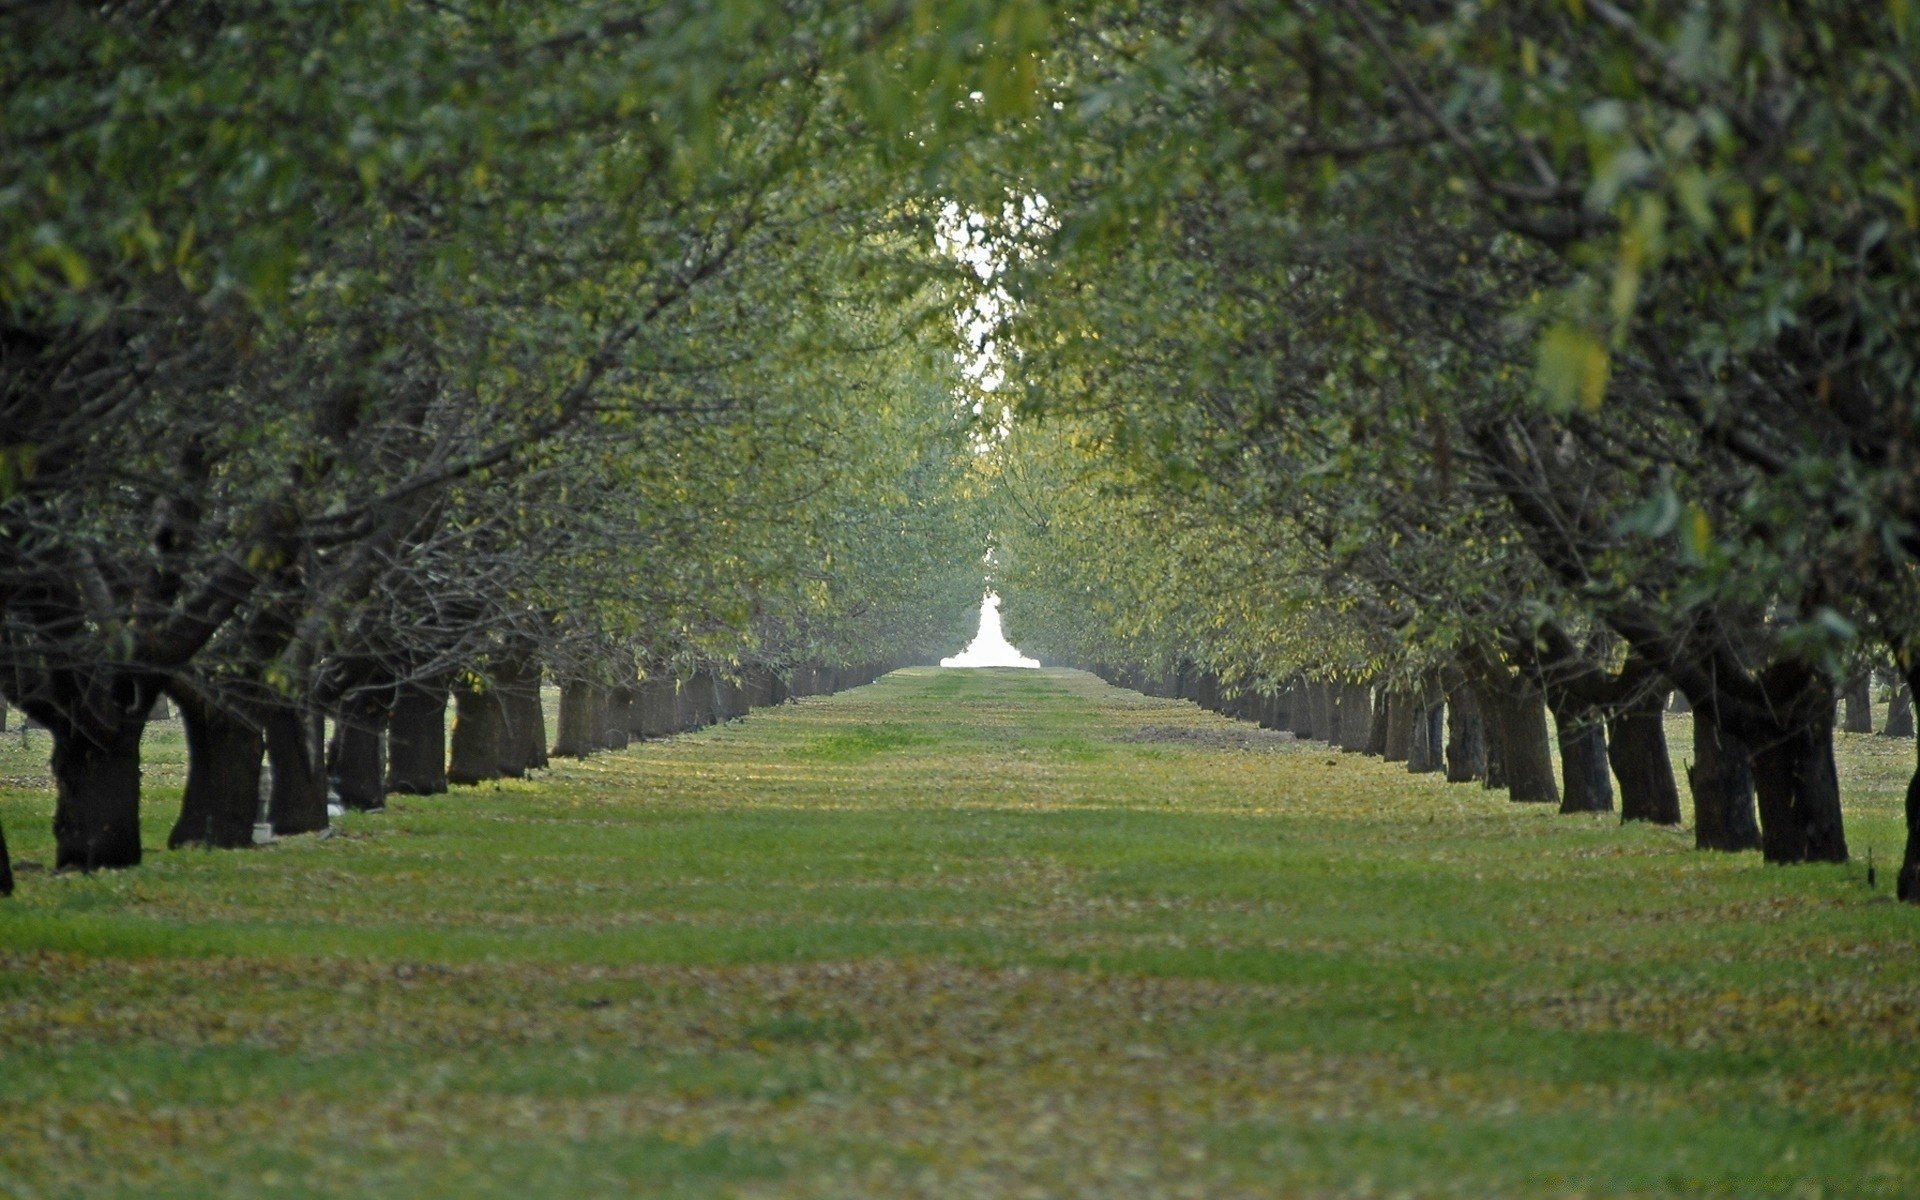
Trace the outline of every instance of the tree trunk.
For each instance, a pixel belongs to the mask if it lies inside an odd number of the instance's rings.
[[[716,679],[712,673],[704,670],[694,672],[685,682],[682,689],[682,698],[687,706],[689,722],[688,728],[701,728],[718,722]],[[838,678],[839,690],[843,690],[852,683],[851,672],[842,672]]]
[[[1613,808],[1612,784],[1608,766],[1608,751],[1605,726],[1597,714],[1591,714],[1556,726],[1562,764],[1562,796],[1560,808],[1561,813],[1610,812]]]
[[[244,848],[252,846],[254,826],[258,820],[265,744],[260,728],[192,690],[182,688],[176,696],[187,744],[188,767],[180,814],[167,839],[170,850],[189,844],[215,848]]]
[[[55,830],[57,868],[76,867],[86,870],[137,866],[141,859],[139,820],[141,719],[121,722],[100,740],[57,718],[46,724],[53,737],[51,765],[56,784]]]
[[[668,737],[677,732],[675,712],[678,684],[672,677],[654,676],[642,681],[639,709],[641,716],[642,735],[648,739]]]
[[[502,777],[510,750],[500,694],[495,690],[482,691],[464,679],[453,688],[455,716],[450,742],[448,777],[451,784],[470,785]]]
[[[1364,753],[1380,757],[1386,757],[1393,717],[1390,693],[1385,686],[1374,688],[1371,698],[1370,719]]]
[[[1784,864],[1810,861],[1843,862],[1848,861],[1833,750],[1833,729],[1823,713],[1797,728],[1787,730],[1763,744],[1753,755],[1754,777],[1761,817],[1761,844],[1765,861]]]
[[[626,748],[631,738],[630,728],[633,722],[633,703],[634,691],[631,687],[615,686],[606,690],[606,702],[602,717],[603,731],[601,741],[606,748],[618,750]]]
[[[1887,718],[1880,735],[1887,737],[1910,738],[1915,737],[1915,721],[1911,687],[1902,681],[1895,688],[1890,699]]]
[[[1415,700],[1410,736],[1407,768],[1410,773],[1430,773],[1442,771],[1445,766],[1445,710],[1443,696],[1435,689]]]
[[[1412,756],[1417,725],[1424,723],[1424,711],[1419,697],[1414,693],[1402,690],[1393,690],[1385,693],[1385,704],[1387,717],[1382,756],[1389,762],[1408,762]]]
[[[1293,709],[1295,736],[1301,740],[1317,740],[1325,727],[1321,724],[1324,707],[1319,696],[1319,684],[1303,680],[1296,684],[1296,702]]]
[[[1677,825],[1681,819],[1677,787],[1668,751],[1662,714],[1665,700],[1656,693],[1641,701],[1623,708],[1610,717],[1607,724],[1607,751],[1614,775],[1620,780],[1621,821],[1644,821],[1664,825]]]
[[[648,736],[647,731],[645,681],[632,685],[626,710],[627,716],[627,726],[626,730],[629,744],[641,742]]]
[[[561,688],[558,726],[551,752],[553,757],[586,758],[595,748],[593,732],[594,722],[594,685],[582,678],[563,681]]]
[[[1760,833],[1755,814],[1751,753],[1745,743],[1713,721],[1709,712],[1693,711],[1693,764],[1686,773],[1695,807],[1696,848],[1739,852],[1761,848]]]
[[[388,790],[401,794],[432,795],[444,793],[448,788],[446,725],[448,685],[443,679],[404,683],[398,688],[388,727]]]
[[[505,657],[497,669],[502,727],[502,772],[510,777],[520,778],[530,771],[548,767],[547,734],[541,689],[543,670],[538,658],[529,653]]]
[[[1363,684],[1347,683],[1341,685],[1340,724],[1339,746],[1346,753],[1364,753],[1371,732],[1373,708],[1369,688]]]
[[[327,788],[320,754],[301,711],[289,703],[277,703],[267,709],[263,723],[272,779],[269,800],[269,816],[275,835],[294,835],[315,832],[328,827]]]
[[[1869,734],[1873,732],[1872,713],[1872,671],[1861,668],[1848,678],[1843,686],[1844,718],[1842,730],[1849,733]]]
[[[1539,689],[1521,680],[1498,680],[1481,691],[1482,710],[1485,715],[1488,736],[1489,780],[1493,778],[1496,757],[1511,801],[1525,803],[1558,803],[1559,797],[1553,769],[1544,698]]]
[[[1504,790],[1508,784],[1504,756],[1504,730],[1500,723],[1501,712],[1486,688],[1476,687],[1475,692],[1481,717],[1484,760],[1484,772],[1481,779],[1484,790]]]
[[[344,712],[337,719],[332,766],[334,789],[345,808],[361,811],[378,811],[384,808],[385,782],[385,713],[365,706]]]
[[[0,898],[11,896],[15,889],[14,881],[10,859],[5,840],[3,829],[0,829]]]
[[[1469,782],[1484,777],[1486,769],[1484,729],[1476,689],[1462,681],[1448,688],[1445,699],[1447,735],[1445,750],[1446,777],[1448,782]]]
[[[136,867],[141,860],[139,817],[141,735],[158,689],[157,682],[145,677],[123,676],[107,681],[106,696],[93,700],[76,687],[61,686],[50,700],[32,701],[16,696],[23,711],[52,735],[50,766],[57,786],[53,824],[56,870]]]

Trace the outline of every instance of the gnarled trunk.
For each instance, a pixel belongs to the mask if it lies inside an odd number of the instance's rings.
[[[272,775],[269,800],[269,816],[275,835],[294,835],[315,832],[328,827],[327,787],[318,735],[310,732],[310,723],[301,711],[291,704],[276,703],[267,709],[263,721],[267,753]]]
[[[678,681],[670,677],[654,676],[642,681],[639,708],[643,737],[650,739],[667,737],[677,732],[676,709]]]
[[[1658,692],[1616,711],[1607,721],[1607,751],[1614,775],[1619,778],[1621,821],[1644,821],[1665,825],[1679,824],[1681,817],[1677,787],[1665,737],[1662,711],[1665,702]]]
[[[1294,685],[1295,700],[1292,706],[1293,731],[1298,740],[1313,740],[1319,736],[1319,708],[1316,684],[1302,680]]]
[[[213,848],[243,848],[253,846],[253,829],[259,817],[265,741],[261,729],[241,715],[223,707],[191,688],[183,688],[175,694],[187,742],[188,766],[181,810],[167,840],[170,849],[192,844]]]
[[[1484,777],[1486,770],[1484,728],[1476,689],[1464,683],[1456,683],[1448,688],[1446,695],[1447,740],[1445,745],[1446,777],[1448,782],[1469,782]]]
[[[483,690],[463,679],[453,690],[455,717],[451,735],[447,776],[451,784],[470,785],[502,777],[509,752],[507,729],[500,694],[494,690]]]
[[[1344,752],[1360,753],[1365,751],[1372,726],[1372,711],[1371,694],[1366,684],[1346,683],[1340,686],[1339,746]]]
[[[1607,812],[1612,810],[1612,785],[1607,763],[1605,728],[1601,715],[1591,701],[1578,697],[1567,685],[1549,688],[1547,699],[1552,709],[1560,752],[1562,793],[1560,811],[1564,813]]]
[[[1701,849],[1740,851],[1761,848],[1760,833],[1755,813],[1751,752],[1744,741],[1714,721],[1710,712],[1693,710],[1693,764],[1686,773],[1695,807],[1696,846]]]
[[[1612,783],[1609,769],[1605,726],[1597,715],[1591,713],[1582,720],[1556,726],[1562,762],[1562,795],[1560,811],[1564,813],[1611,812],[1613,807]]]
[[[595,734],[595,685],[584,679],[564,680],[561,686],[558,727],[551,752],[554,757],[586,758],[597,748]]]
[[[1431,691],[1425,695],[1413,697],[1407,768],[1410,773],[1430,773],[1443,771],[1445,754],[1444,703],[1437,691]]]
[[[616,686],[606,690],[606,701],[602,716],[603,730],[601,740],[603,746],[610,749],[625,749],[631,738],[630,728],[633,722],[634,689],[626,686]]]
[[[1373,756],[1386,757],[1392,719],[1390,692],[1385,686],[1372,689],[1370,719],[1364,752]]]
[[[1911,687],[1903,681],[1894,690],[1890,699],[1887,718],[1880,732],[1881,736],[1901,738],[1915,738],[1915,721]]]
[[[367,705],[357,705],[338,716],[332,753],[331,772],[335,790],[345,808],[361,811],[377,811],[384,808],[386,770],[385,710]]]
[[[449,684],[443,679],[413,681],[399,686],[388,723],[388,789],[394,793],[424,795],[443,794],[448,788],[446,718]]]
[[[1415,726],[1424,718],[1424,710],[1419,698],[1412,692],[1397,689],[1386,692],[1384,696],[1386,719],[1382,750],[1384,759],[1389,762],[1407,762],[1412,755],[1415,736]]]
[[[547,734],[541,690],[543,670],[539,659],[530,653],[506,657],[497,668],[503,740],[501,768],[504,774],[518,779],[529,771],[548,767]]]
[[[1553,769],[1544,697],[1540,690],[1523,680],[1493,680],[1481,689],[1480,699],[1488,736],[1488,786],[1505,785],[1513,802],[1558,804],[1559,797]],[[1494,782],[1496,761],[1502,776],[1498,784]]]
[[[127,675],[111,681],[102,700],[91,704],[80,690],[63,688],[49,701],[20,700],[22,709],[52,735],[50,763],[56,786],[54,820],[56,869],[122,868],[138,865],[141,859],[139,819],[141,735],[158,688],[155,680]]]
[[[712,673],[704,670],[695,672],[683,682],[680,695],[683,708],[684,729],[695,729],[716,723],[720,719],[716,710],[716,680]],[[849,672],[836,672],[836,690],[843,690],[850,683]]]
[[[1872,671],[1865,669],[1856,670],[1846,681],[1842,691],[1844,715],[1841,727],[1844,732],[1865,734],[1873,732],[1872,711]]]
[[[1767,862],[1796,863],[1809,861],[1846,862],[1848,857],[1838,791],[1831,724],[1823,712],[1769,740],[1755,751],[1753,760],[1755,785],[1761,817],[1761,848]]]

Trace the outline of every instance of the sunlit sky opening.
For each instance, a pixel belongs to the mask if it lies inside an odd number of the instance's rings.
[[[979,629],[975,638],[960,654],[941,660],[941,666],[950,668],[1005,667],[1039,668],[1039,661],[1024,656],[1004,638],[999,611],[999,596],[989,591],[983,599]]]

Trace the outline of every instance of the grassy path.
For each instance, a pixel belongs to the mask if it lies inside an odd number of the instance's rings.
[[[155,853],[140,871],[78,878],[30,871],[0,914],[0,1196],[865,1196],[1920,1196],[1920,919],[1864,889],[1861,867],[1780,869],[1690,851],[1687,834],[1560,816],[1309,745],[1236,749],[1207,744],[1224,720],[1071,673],[924,671],[509,785],[420,800],[258,853]],[[1894,847],[1901,748],[1855,738],[1844,749],[1854,843]],[[13,756],[0,761],[0,812],[19,858],[46,859],[48,799]],[[148,842],[167,828],[163,761]]]

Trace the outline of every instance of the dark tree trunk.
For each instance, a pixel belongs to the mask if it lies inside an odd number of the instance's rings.
[[[1481,781],[1485,790],[1504,790],[1507,785],[1505,758],[1504,729],[1500,723],[1501,711],[1486,689],[1476,687],[1475,691],[1481,717],[1484,760],[1484,771]]]
[[[634,691],[631,687],[617,686],[605,690],[606,703],[602,716],[603,733],[601,741],[605,747],[611,749],[625,749],[629,743],[631,736],[630,729],[633,722]]]
[[[585,758],[596,749],[594,735],[594,685],[583,679],[564,680],[561,686],[558,726],[551,753],[553,757]]]
[[[1325,704],[1318,681],[1303,681],[1297,685],[1299,700],[1295,707],[1295,732],[1297,737],[1303,740],[1318,740],[1323,736],[1325,729]]]
[[[398,688],[388,727],[388,789],[394,793],[424,795],[443,794],[448,788],[446,722],[448,683],[442,679],[405,683]]]
[[[1383,756],[1387,762],[1407,762],[1412,757],[1416,726],[1425,717],[1419,698],[1412,692],[1400,690],[1384,692],[1384,706],[1386,710],[1386,725],[1383,743]]]
[[[738,680],[727,677],[721,677],[716,681],[717,711],[720,720],[730,721],[747,715],[749,710],[745,691]]]
[[[1608,754],[1614,775],[1620,780],[1621,821],[1642,821],[1671,826],[1681,822],[1679,796],[1665,736],[1662,712],[1665,702],[1657,693],[1620,710],[1608,719]]]
[[[1364,753],[1380,757],[1386,756],[1393,717],[1389,690],[1383,686],[1374,689],[1371,698],[1370,720]]]
[[[627,732],[629,744],[643,741],[648,735],[647,730],[645,686],[643,681],[634,685],[630,690],[629,702],[626,709],[627,715]]]
[[[259,818],[264,740],[261,730],[243,717],[188,689],[176,695],[187,743],[188,767],[180,814],[167,839],[170,850],[191,844],[214,848],[243,848],[252,846],[254,826]]]
[[[1761,844],[1759,828],[1755,815],[1751,753],[1745,743],[1712,720],[1710,713],[1694,711],[1693,736],[1694,763],[1686,772],[1695,808],[1696,846],[1701,849],[1736,851],[1759,849]]]
[[[332,769],[334,788],[345,808],[361,811],[377,811],[385,807],[385,712],[369,706],[359,706],[337,717]]]
[[[455,716],[450,742],[448,777],[451,784],[470,785],[502,777],[505,772],[505,762],[511,751],[500,692],[492,690],[482,691],[463,679],[453,690]]]
[[[1886,721],[1881,730],[1881,736],[1912,739],[1915,735],[1915,721],[1911,687],[1902,681],[1892,692]]]
[[[643,737],[650,739],[668,737],[677,731],[675,713],[678,685],[673,678],[655,676],[642,681],[640,707]]]
[[[1866,734],[1873,733],[1872,712],[1872,674],[1870,670],[1862,669],[1857,671],[1846,680],[1842,692],[1844,707],[1844,719],[1841,727],[1844,732]]]
[[[1614,808],[1605,727],[1597,714],[1589,714],[1567,724],[1557,724],[1557,735],[1562,761],[1562,795],[1560,811],[1564,813],[1609,812]]]
[[[1797,728],[1784,731],[1757,749],[1753,757],[1754,777],[1761,817],[1762,852],[1767,862],[1787,864],[1811,861],[1844,862],[1848,859],[1833,750],[1833,729],[1823,713]]]
[[[319,749],[300,710],[289,704],[276,703],[266,711],[263,723],[272,777],[269,800],[269,816],[275,835],[294,835],[315,832],[328,827],[327,786]]]
[[[11,896],[15,889],[14,881],[10,859],[5,840],[3,829],[0,829],[0,898]]]
[[[1372,726],[1372,705],[1370,691],[1365,684],[1346,683],[1341,685],[1339,745],[1344,752],[1361,753],[1365,751]]]
[[[1558,804],[1559,796],[1554,775],[1544,696],[1538,689],[1520,680],[1495,681],[1481,691],[1481,703],[1488,727],[1489,780],[1493,778],[1496,757],[1512,802]]]
[[[80,695],[62,696],[57,703],[31,706],[23,702],[22,709],[52,735],[51,767],[56,786],[54,826],[56,870],[136,867],[141,860],[139,818],[141,737],[157,688],[152,681],[125,677],[113,683],[111,702],[90,709],[83,724],[71,715],[83,706]]]
[[[1486,755],[1483,723],[1476,689],[1464,683],[1458,683],[1449,688],[1446,695],[1446,709],[1447,739],[1445,747],[1446,777],[1449,782],[1470,782],[1484,777],[1486,770]]]
[[[684,683],[681,694],[686,708],[689,730],[714,724],[720,719],[717,710],[716,679],[712,673],[705,671],[695,671]],[[836,690],[843,690],[851,684],[851,672],[840,672],[836,682]]]
[[[510,777],[522,777],[529,771],[548,767],[547,734],[541,689],[543,671],[539,660],[530,653],[505,658],[498,668],[503,742],[502,770]]]
[[[1407,768],[1410,773],[1433,773],[1444,769],[1445,750],[1444,701],[1436,689],[1413,699]]]

